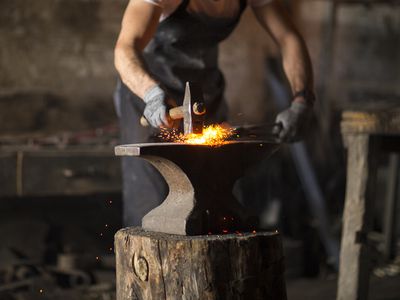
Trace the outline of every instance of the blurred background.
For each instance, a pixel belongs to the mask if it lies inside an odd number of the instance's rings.
[[[0,299],[115,299],[115,282],[113,248],[113,235],[122,225],[120,161],[113,154],[113,147],[118,144],[118,126],[113,104],[113,92],[117,76],[113,63],[113,50],[127,0],[0,0]],[[336,299],[337,259],[335,253],[339,244],[346,182],[346,154],[340,134],[340,120],[342,110],[400,102],[400,2],[395,0],[365,1],[292,0],[284,2],[305,39],[311,53],[315,75],[317,99],[315,125],[306,140],[305,148],[312,175],[318,180],[309,186],[305,186],[293,149],[286,147],[262,165],[263,180],[255,179],[249,184],[258,191],[254,196],[254,210],[260,212],[262,226],[267,229],[280,229],[284,238],[288,299]],[[220,61],[227,83],[226,95],[230,110],[229,121],[233,124],[269,123],[289,99],[287,86],[281,70],[279,53],[273,42],[257,23],[251,10],[247,8],[237,29],[220,47]],[[400,259],[392,255],[390,259],[383,259],[380,239],[376,238],[371,299],[399,299]],[[389,160],[388,156],[381,155],[378,173],[378,194],[381,201],[375,201],[374,231],[378,238],[384,226]],[[323,212],[315,208],[307,195],[308,189],[321,191]],[[321,232],[321,222],[327,226]]]

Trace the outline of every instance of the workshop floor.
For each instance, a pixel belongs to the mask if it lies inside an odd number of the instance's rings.
[[[115,276],[113,264],[114,259],[112,254],[113,234],[120,227],[121,203],[119,195],[113,196],[83,197],[74,198],[14,199],[10,201],[0,201],[0,235],[2,239],[0,246],[0,300],[68,300],[111,300],[115,299]],[[334,300],[336,293],[336,280],[335,275],[309,279],[300,276],[299,269],[288,267],[301,258],[293,254],[302,251],[296,243],[292,244],[285,240],[286,248],[293,249],[287,255],[293,258],[291,262],[287,261],[287,275],[297,274],[297,279],[287,279],[288,300]],[[73,254],[86,253],[82,257],[82,262],[95,262],[94,266],[88,270],[84,268],[81,270],[90,275],[91,281],[89,286],[79,285],[79,281],[72,286],[65,287],[65,278],[59,278],[58,273],[54,276],[54,265],[60,253]],[[397,276],[372,277],[371,286],[370,300],[400,300],[400,258],[392,272],[396,271]],[[10,254],[15,260],[13,269],[7,268],[6,263]],[[35,262],[34,257],[45,257],[47,261]],[[28,266],[28,270],[37,269],[42,272],[26,272]],[[101,258],[97,261],[97,255]]]
[[[336,296],[336,279],[319,279],[296,279],[287,281],[287,288],[288,300],[334,300]],[[400,300],[400,276],[395,277],[389,277],[381,278],[373,277],[371,281],[369,300]]]

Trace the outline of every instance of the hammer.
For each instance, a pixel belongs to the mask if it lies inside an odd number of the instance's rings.
[[[183,119],[183,127],[185,135],[191,133],[200,134],[203,132],[203,128],[206,111],[201,87],[199,84],[186,82],[186,84],[183,103],[182,106],[175,107],[169,110],[168,115],[169,113],[170,118],[174,120]],[[149,126],[148,121],[142,116],[140,120],[141,125],[145,127]]]

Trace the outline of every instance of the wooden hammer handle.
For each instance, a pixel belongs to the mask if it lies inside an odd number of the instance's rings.
[[[174,120],[181,119],[183,119],[184,115],[182,110],[182,106],[178,106],[178,107],[171,108],[168,113],[170,118]],[[147,120],[143,115],[140,120],[140,124],[144,127],[150,126]]]

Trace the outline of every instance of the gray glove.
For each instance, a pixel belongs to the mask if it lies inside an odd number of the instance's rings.
[[[164,126],[170,127],[170,123],[167,114],[167,107],[165,102],[166,100],[166,93],[161,89],[159,85],[155,85],[147,91],[143,99],[146,104],[143,114],[151,126],[158,128]]]
[[[285,142],[293,142],[299,140],[300,136],[303,132],[306,124],[310,118],[312,114],[312,108],[308,105],[304,103],[300,102],[293,102],[289,108],[285,110],[278,114],[275,122],[280,125],[274,128],[273,133],[277,135],[280,141]]]

